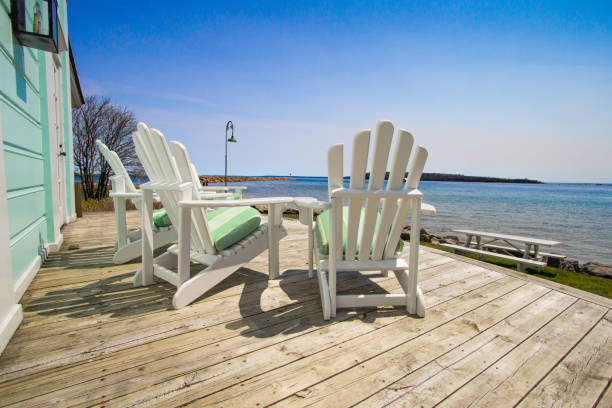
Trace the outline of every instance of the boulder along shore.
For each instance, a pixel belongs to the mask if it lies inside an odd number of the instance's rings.
[[[603,277],[612,279],[612,265],[608,265],[597,262],[588,262],[580,264],[578,260],[566,258],[567,259],[547,258],[547,266],[555,267],[561,269]],[[456,235],[445,235],[429,232],[425,228],[421,228],[420,235],[420,241],[435,244],[440,244],[447,243],[456,245],[460,245],[464,244]],[[403,240],[410,240],[410,226],[406,225],[403,230],[401,236]],[[491,249],[492,252],[504,253],[509,255],[518,256],[523,256],[517,251],[512,251]],[[283,213],[298,215],[298,210],[293,208],[287,208]],[[254,206],[260,213],[267,214],[267,206]],[[315,217],[320,212],[315,211]]]

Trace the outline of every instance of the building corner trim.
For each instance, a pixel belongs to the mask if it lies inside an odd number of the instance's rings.
[[[40,268],[41,264],[41,257],[37,256],[28,267],[15,283],[14,288],[15,298],[19,301],[36,275]]]
[[[21,304],[14,304],[10,309],[6,315],[0,321],[0,354],[4,350],[23,319],[23,312]]]

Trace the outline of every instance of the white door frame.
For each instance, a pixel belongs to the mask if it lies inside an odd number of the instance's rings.
[[[56,54],[46,53],[47,98],[48,118],[49,140],[49,157],[51,180],[51,185],[50,185],[52,197],[53,219],[48,221],[53,223],[55,239],[55,243],[49,243],[49,251],[52,252],[59,249],[63,240],[63,236],[60,232],[61,227],[66,223],[66,191],[65,156],[61,155],[63,151],[64,137],[61,78],[61,62]]]

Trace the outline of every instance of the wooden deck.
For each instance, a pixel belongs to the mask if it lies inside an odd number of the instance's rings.
[[[23,298],[24,320],[0,359],[0,406],[170,406],[185,405],[234,407],[293,406],[460,406],[500,407],[513,406],[612,407],[612,304],[611,300],[454,255],[423,248],[420,260],[420,284],[427,302],[427,316],[421,319],[406,315],[404,309],[340,311],[336,319],[326,323],[322,318],[317,282],[306,277],[306,230],[295,221],[284,221],[291,234],[281,242],[281,279],[268,282],[265,253],[192,305],[178,311],[171,308],[172,287],[168,284],[133,289],[130,279],[139,264],[112,265],[114,226],[111,212],[87,216],[63,229],[65,240],[62,252],[51,255]],[[398,285],[393,277],[369,280],[357,273],[341,274],[338,289],[348,293],[356,289],[398,291]],[[138,223],[135,214],[129,214],[132,225]]]

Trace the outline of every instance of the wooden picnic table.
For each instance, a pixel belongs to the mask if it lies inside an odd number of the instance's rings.
[[[540,246],[554,246],[560,244],[561,242],[550,240],[513,235],[462,229],[455,229],[454,232],[466,234],[466,242],[464,246],[468,248],[470,247],[472,239],[476,238],[476,246],[479,251],[482,247],[497,241],[502,241],[518,251],[523,252],[523,258],[528,259],[538,259],[540,255]],[[523,249],[519,248],[515,243],[524,244],[525,248]],[[489,238],[490,240],[486,242],[483,242],[483,238]],[[530,256],[533,252],[533,258]]]

